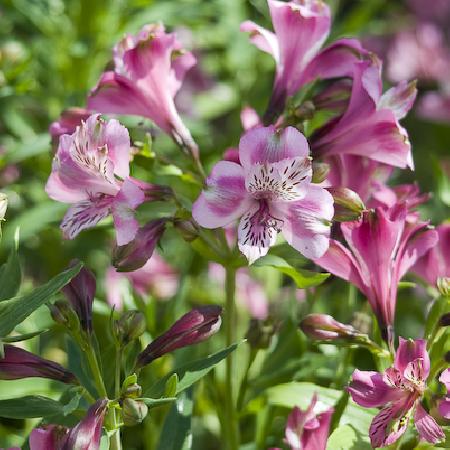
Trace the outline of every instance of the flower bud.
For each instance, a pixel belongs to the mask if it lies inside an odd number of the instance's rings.
[[[196,239],[199,235],[199,231],[197,226],[190,220],[182,220],[176,219],[174,222],[174,227],[178,230],[185,241],[190,242]]]
[[[123,391],[122,396],[125,398],[139,398],[142,394],[142,387],[136,383],[133,384],[128,386],[127,386],[125,390]]]
[[[246,338],[250,346],[255,349],[267,349],[270,345],[273,336],[275,332],[275,327],[273,323],[269,320],[265,320],[251,319],[248,330],[246,334]]]
[[[118,339],[123,346],[124,346],[136,339],[140,337],[145,331],[146,327],[146,323],[144,314],[138,311],[128,311],[123,313],[120,319],[115,322],[115,331]]]
[[[78,384],[78,381],[72,373],[57,363],[40,357],[32,353],[12,345],[4,344],[4,358],[0,359],[0,380],[11,380],[34,377],[46,378],[72,384]]]
[[[443,327],[448,326],[450,326],[450,313],[445,313],[447,314],[442,315],[439,321],[439,325]]]
[[[330,171],[330,165],[326,163],[313,162],[312,167],[313,172],[312,179],[312,183],[320,183],[324,181],[327,177]]]
[[[347,188],[327,188],[332,195],[334,200],[334,209],[335,211],[333,220],[341,222],[358,220],[361,216],[363,211],[366,209],[364,204],[357,193]]]
[[[136,367],[140,368],[169,352],[173,351],[177,349],[204,341],[219,330],[221,323],[221,316],[222,308],[218,306],[213,305],[196,308],[187,313],[174,323],[170,329],[158,337],[153,341],[138,355]]]
[[[441,295],[446,297],[450,296],[450,277],[439,277],[437,280],[437,288],[439,292]]]
[[[311,339],[331,341],[346,338],[352,338],[361,334],[351,326],[343,324],[335,320],[332,316],[324,314],[308,314],[300,323],[300,327],[305,334]]]
[[[0,192],[0,221],[3,220],[4,220],[7,208],[8,203],[8,199],[6,194]]]
[[[140,400],[136,400],[129,398],[124,398],[122,406],[122,414],[123,422],[125,426],[134,426],[142,423],[147,415],[148,411],[148,407],[144,402]]]
[[[129,243],[123,246],[116,247],[113,257],[113,264],[119,272],[128,272],[133,271],[143,266],[152,255],[155,248],[159,240],[162,236],[165,230],[166,219],[157,219],[149,222],[143,227],[139,229],[134,239]]]
[[[52,318],[55,322],[65,326],[69,329],[75,331],[80,328],[80,323],[77,315],[66,300],[58,300],[53,304],[49,305],[50,313]]]
[[[82,329],[90,334],[92,331],[92,306],[96,290],[96,280],[92,272],[83,266],[78,274],[65,286],[62,289],[71,306],[76,313],[79,319]],[[73,261],[72,265],[77,263],[77,261]]]

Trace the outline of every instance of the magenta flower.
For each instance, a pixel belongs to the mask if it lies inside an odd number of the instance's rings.
[[[146,190],[153,187],[129,177],[130,141],[128,131],[117,120],[104,121],[97,115],[92,115],[78,127],[73,135],[63,135],[53,162],[52,171],[46,186],[46,191],[51,198],[58,201],[72,204],[61,223],[61,227],[66,238],[73,239],[80,231],[94,226],[102,219],[112,213],[115,226],[118,245],[124,245],[133,239],[139,227],[133,212],[146,198]]]
[[[274,33],[250,21],[242,22],[240,31],[249,32],[251,41],[261,50],[272,55],[276,63],[276,73],[272,97],[265,118],[265,122],[271,122],[274,116],[283,111],[287,96],[293,95],[305,84],[317,78],[324,79],[351,76],[353,63],[366,54],[357,40],[349,39],[340,39],[321,51],[320,50],[330,31],[331,23],[330,7],[320,0],[296,0],[289,2],[285,2],[274,0],[268,0],[268,3],[274,29]]]
[[[163,24],[151,24],[143,27],[141,31],[135,35],[126,35],[114,48],[114,70],[103,73],[97,85],[91,93],[88,102],[88,108],[104,113],[135,115],[149,118],[165,132],[174,138],[176,142],[192,150],[195,146],[189,131],[183,123],[177,112],[174,102],[174,98],[181,86],[186,73],[196,62],[192,53],[184,51],[174,33],[166,33]]]
[[[312,144],[313,154],[322,156],[343,155],[355,155],[364,156],[381,163],[403,168],[408,167],[413,168],[411,148],[406,131],[400,124],[399,120],[405,117],[412,106],[416,95],[415,83],[402,83],[382,94],[381,64],[377,58],[373,56],[372,61],[357,62],[353,66],[354,70],[352,92],[349,105],[345,113],[341,117],[334,119],[316,132],[312,137]]]
[[[69,429],[63,427],[52,425],[42,428],[37,428],[33,430],[30,436],[30,450],[98,450],[100,445],[102,427],[108,404],[107,399],[101,399],[91,406],[87,412],[86,416],[73,428]]]
[[[398,204],[390,208],[377,208],[364,214],[360,221],[345,223],[341,223],[341,231],[349,247],[349,250],[336,240],[330,241],[330,247],[323,257],[315,260],[316,263],[333,274],[348,281],[357,286],[367,298],[378,320],[384,339],[390,339],[390,329],[394,322],[398,284],[400,280],[412,266],[418,258],[437,243],[437,231],[428,229],[428,223],[419,221],[409,222],[407,204]]]
[[[88,332],[92,332],[92,306],[96,290],[96,281],[95,277],[91,271],[84,267],[82,267],[78,274],[65,286],[61,289],[65,295],[79,319],[82,329]]]
[[[399,344],[395,357],[394,367],[389,368],[383,373],[354,370],[352,381],[348,389],[354,401],[361,406],[370,408],[375,407],[383,407],[373,420],[369,432],[372,446],[376,448],[390,445],[397,441],[406,431],[411,417],[414,413],[415,426],[421,439],[434,444],[442,441],[445,437],[443,430],[430,415],[426,412],[421,403],[422,396],[426,388],[426,383],[430,370],[430,363],[429,356],[426,350],[426,340],[406,340],[400,337]]]
[[[334,212],[333,199],[330,193],[320,186],[311,183],[312,165],[307,142],[304,136],[292,126],[278,131],[272,126],[255,128],[246,132],[240,140],[239,149],[240,165],[234,162],[222,161],[216,164],[207,180],[207,186],[193,205],[193,217],[204,228],[216,228],[228,225],[241,218],[238,228],[238,244],[241,251],[248,259],[250,263],[265,255],[276,240],[278,232],[282,231],[288,243],[310,259],[320,257],[328,249],[331,220]]]
[[[220,329],[222,307],[211,305],[196,308],[187,313],[174,323],[171,328],[151,342],[138,356],[136,365],[139,369],[166,354],[180,348],[199,343],[207,339]]]
[[[444,91],[429,92],[420,98],[418,103],[417,112],[420,117],[432,121],[444,123],[450,123],[450,97],[449,93]]]
[[[285,442],[290,446],[291,450],[325,450],[330,426],[331,419],[333,412],[333,407],[319,414],[314,412],[317,402],[317,397],[314,395],[308,408],[304,411],[297,407],[294,408],[288,417],[285,433]]]
[[[4,344],[4,358],[0,359],[0,379],[5,380],[13,380],[32,377],[46,378],[72,384],[78,384],[78,381],[74,375],[59,364],[55,362],[42,358],[34,354],[20,348],[8,344]]]
[[[300,323],[300,328],[309,338],[313,339],[329,341],[356,337],[362,335],[353,326],[344,324],[337,321],[330,315],[315,313],[313,314],[308,314]]]
[[[51,134],[53,144],[57,146],[60,136],[67,134],[73,134],[82,121],[86,121],[92,113],[86,109],[73,107],[74,108],[69,108],[63,111],[59,119],[51,123],[49,130],[50,136]]]
[[[445,369],[439,377],[439,381],[444,384],[447,390],[447,395],[444,399],[439,402],[438,408],[440,415],[446,419],[450,419],[450,369]]]

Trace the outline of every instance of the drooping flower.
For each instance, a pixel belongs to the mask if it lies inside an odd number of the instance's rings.
[[[0,359],[0,379],[5,380],[13,380],[31,377],[35,377],[46,378],[72,384],[78,384],[78,381],[72,373],[57,363],[40,357],[32,353],[9,344],[4,344],[4,358]]]
[[[139,295],[143,297],[150,294],[161,300],[167,300],[174,296],[178,287],[178,275],[174,268],[170,265],[157,253],[153,253],[152,257],[140,268],[131,272],[118,272],[114,267],[110,267],[107,271],[105,284],[108,303],[117,309],[121,309],[124,299],[124,291],[129,290],[128,285],[130,284],[134,291]]]
[[[266,123],[271,121],[278,114],[283,111],[287,97],[292,95],[307,83],[317,78],[325,79],[330,78],[347,77],[352,75],[352,65],[366,54],[357,40],[349,39],[340,39],[321,51],[322,46],[330,31],[331,23],[331,15],[329,6],[320,0],[297,0],[286,2],[275,0],[267,0],[272,20],[274,32],[269,31],[250,21],[243,22],[240,30],[250,33],[250,39],[259,49],[272,55],[276,63],[276,73],[272,97],[265,118]]]
[[[434,444],[442,441],[445,437],[443,430],[425,410],[421,403],[422,396],[426,388],[426,383],[430,370],[430,363],[429,356],[426,350],[426,340],[406,340],[400,337],[399,346],[396,352],[394,365],[383,373],[355,370],[352,377],[352,381],[348,389],[354,401],[361,406],[370,408],[375,407],[383,407],[373,420],[369,432],[372,446],[376,448],[390,445],[397,441],[405,432],[413,413],[415,425],[421,439]]]
[[[317,396],[314,395],[308,408],[304,411],[297,407],[294,408],[288,417],[285,432],[285,442],[290,446],[291,450],[325,450],[327,442],[331,419],[333,412],[333,407],[319,414],[314,411],[317,407]]]
[[[69,429],[65,427],[51,425],[44,428],[37,428],[33,430],[30,436],[30,450],[98,450],[100,446],[101,434],[104,419],[107,409],[108,402],[107,399],[101,399],[91,406],[87,412],[86,416],[74,427]]]
[[[406,131],[400,124],[399,120],[405,117],[412,106],[416,95],[415,83],[409,83],[403,82],[382,94],[381,66],[380,60],[373,56],[371,60],[358,62],[353,65],[353,81],[351,98],[347,109],[343,115],[330,121],[314,133],[311,139],[311,145],[314,156],[355,155],[366,157],[384,164],[403,168],[408,167],[413,169],[414,165],[411,153],[411,148]]]
[[[96,280],[94,275],[91,271],[84,267],[82,267],[78,274],[65,286],[61,289],[65,295],[79,319],[82,329],[89,333],[92,332],[92,306],[96,290]]]
[[[401,279],[417,260],[421,256],[436,244],[438,239],[437,231],[428,229],[428,223],[417,220],[413,222],[408,221],[408,206],[404,204],[397,204],[390,208],[379,207],[363,214],[363,218],[359,221],[341,224],[341,230],[349,248],[344,247],[341,243],[335,240],[331,240],[329,250],[320,258],[314,261],[333,274],[350,282],[359,288],[362,293],[366,296],[378,321],[384,338],[389,340],[390,330],[394,322],[398,284]]]
[[[447,394],[445,398],[439,402],[438,410],[441,416],[447,419],[450,419],[450,369],[445,369],[439,377],[439,381],[444,384],[447,390]]]
[[[61,136],[59,146],[52,165],[52,171],[46,186],[46,191],[51,198],[60,202],[72,204],[61,223],[61,227],[66,238],[73,239],[80,231],[94,226],[102,219],[112,214],[116,230],[117,245],[124,245],[133,239],[138,229],[138,224],[134,216],[134,210],[143,202],[165,194],[163,188],[138,181],[129,176],[130,142],[128,131],[116,120],[105,121],[97,114],[91,116],[77,128],[73,134]]]
[[[165,132],[174,138],[176,142],[193,152],[198,151],[190,133],[178,115],[174,102],[174,98],[181,86],[187,71],[192,68],[196,61],[192,53],[184,51],[174,33],[166,33],[163,24],[150,24],[144,26],[140,32],[135,35],[126,35],[114,48],[114,71],[108,71],[103,73],[97,85],[91,93],[88,100],[89,109],[105,113],[132,115],[142,116],[150,119]]]
[[[331,220],[334,214],[332,195],[320,186],[311,183],[312,165],[307,142],[304,136],[292,126],[282,130],[277,130],[272,126],[251,129],[242,136],[239,146],[239,154],[240,164],[226,161],[222,161],[216,164],[207,180],[207,186],[193,205],[193,217],[204,228],[216,228],[228,225],[241,218],[238,228],[238,243],[241,251],[251,263],[265,255],[276,240],[278,231],[282,231],[287,242],[308,258],[318,258],[328,249]]]
[[[202,342],[218,331],[221,324],[221,317],[222,307],[211,305],[196,308],[187,313],[174,323],[171,328],[151,342],[138,356],[136,368],[140,368],[162,356],[177,349]]]

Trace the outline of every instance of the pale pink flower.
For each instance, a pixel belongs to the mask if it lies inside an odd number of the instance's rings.
[[[371,61],[356,62],[354,66],[352,93],[348,107],[343,115],[332,120],[314,133],[311,139],[311,144],[313,155],[323,156],[348,155],[356,155],[364,157],[389,165],[403,168],[408,167],[412,170],[414,166],[407,131],[398,123],[412,107],[416,94],[415,84],[403,82],[382,94],[381,62],[374,56]]]
[[[374,210],[364,213],[361,220],[341,224],[341,230],[349,248],[334,240],[330,240],[330,247],[323,257],[315,260],[316,263],[333,274],[350,282],[359,288],[362,293],[366,296],[378,321],[384,339],[391,340],[391,328],[394,322],[398,284],[401,279],[414,264],[420,256],[424,255],[426,251],[436,245],[438,239],[437,232],[428,228],[428,223],[417,220],[412,221],[408,220],[409,211],[407,204],[397,204],[390,208],[378,207]]]
[[[317,409],[317,397],[314,395],[308,408],[304,411],[297,407],[294,408],[288,417],[285,432],[285,442],[289,445],[291,450],[325,450],[327,442],[331,419],[333,412],[333,408],[330,408],[320,414],[314,411]]]
[[[369,432],[372,446],[377,448],[390,445],[397,441],[405,432],[413,414],[415,425],[421,439],[434,444],[446,439],[443,430],[430,415],[426,412],[421,403],[421,399],[426,388],[426,382],[430,372],[430,362],[426,347],[426,340],[406,340],[400,337],[399,344],[395,357],[394,366],[389,368],[383,373],[355,370],[352,377],[352,381],[348,389],[354,401],[361,406],[369,408],[383,407],[373,420]]]
[[[49,132],[52,138],[52,142],[57,147],[60,136],[67,134],[71,134],[75,132],[76,128],[80,125],[82,121],[86,121],[92,114],[88,109],[82,108],[73,107],[67,109],[62,112],[58,120],[52,122],[49,128]]]
[[[241,251],[248,259],[250,263],[265,255],[276,240],[278,232],[282,231],[287,242],[308,258],[319,258],[328,248],[331,222],[334,212],[332,195],[322,187],[311,183],[312,173],[312,165],[307,142],[304,136],[292,126],[278,131],[272,126],[255,128],[247,131],[240,140],[239,149],[240,164],[224,160],[216,164],[206,182],[206,188],[193,205],[193,217],[204,228],[214,228],[225,227],[240,218],[238,229],[238,244]]]
[[[286,98],[294,94],[305,84],[317,78],[334,78],[352,76],[352,64],[367,54],[356,39],[340,39],[321,51],[322,46],[329,34],[331,25],[331,15],[329,6],[320,0],[297,0],[286,2],[275,0],[267,0],[273,24],[274,32],[269,31],[250,21],[242,22],[241,30],[250,33],[250,39],[259,49],[272,55],[276,63],[276,73],[272,97],[264,121],[269,122],[284,109]]]
[[[103,73],[97,85],[91,93],[88,100],[88,108],[104,113],[132,115],[147,117],[165,132],[171,136],[180,144],[192,151],[196,146],[192,139],[191,135],[179,116],[174,103],[174,98],[181,86],[187,71],[192,68],[196,61],[192,53],[184,51],[174,33],[166,33],[163,24],[150,24],[144,26],[140,32],[135,35],[127,34],[114,48],[114,70]]]
[[[417,113],[421,118],[437,122],[450,123],[450,93],[443,90],[444,91],[431,92],[427,92],[418,100]],[[447,90],[450,90],[448,87]]]
[[[117,245],[124,245],[133,239],[138,229],[138,223],[134,217],[134,210],[152,195],[153,186],[138,181],[129,176],[130,142],[128,131],[116,120],[105,121],[98,115],[91,115],[86,122],[82,122],[73,134],[61,136],[58,149],[53,162],[52,171],[46,186],[46,191],[52,199],[72,205],[67,212],[61,224],[64,237],[72,239],[82,230],[93,227],[102,219],[112,214],[116,231]]]
[[[441,373],[439,380],[442,384],[444,384],[447,390],[447,394],[445,398],[439,402],[438,408],[440,415],[446,419],[450,419],[450,369],[448,368]]]

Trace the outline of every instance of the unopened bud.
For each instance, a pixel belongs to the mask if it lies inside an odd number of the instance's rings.
[[[439,321],[439,325],[443,327],[448,326],[450,326],[450,313],[447,313],[442,316],[441,317]]]
[[[330,171],[330,165],[326,163],[323,163],[313,162],[312,167],[313,172],[312,179],[312,183],[320,183],[324,181],[327,177]]]
[[[122,345],[126,345],[136,339],[140,337],[145,331],[146,327],[146,323],[144,314],[138,311],[128,311],[123,313],[119,320],[115,321],[115,331],[118,338]]]
[[[125,398],[137,398],[141,397],[142,393],[142,387],[136,383],[129,386],[123,391],[122,396]]]
[[[190,220],[184,220],[176,219],[174,222],[174,227],[178,230],[185,241],[190,242],[196,239],[199,235],[199,231],[197,226]]]
[[[75,312],[71,307],[67,301],[59,300],[49,306],[51,316],[54,321],[72,330],[77,330],[80,326],[78,318]]]
[[[305,334],[311,339],[331,341],[339,339],[352,338],[361,334],[351,326],[343,324],[335,320],[332,316],[324,314],[308,314],[300,323],[300,327]]]
[[[123,422],[125,426],[134,426],[140,424],[146,417],[148,412],[148,408],[146,404],[142,401],[129,398],[125,398],[123,401],[122,408]]]
[[[313,102],[309,100],[308,100],[304,102],[295,110],[295,116],[300,119],[303,120],[311,119],[314,117],[315,111],[315,106]]]
[[[357,193],[347,188],[328,188],[329,192],[332,194],[334,201],[334,211],[335,209],[333,220],[341,222],[358,220],[361,216],[366,207]]]
[[[273,323],[269,320],[264,321],[256,319],[251,319],[248,330],[246,334],[246,338],[250,346],[255,349],[267,349],[270,345],[273,336],[275,332],[275,327]]]
[[[437,280],[437,288],[439,292],[441,295],[446,297],[450,296],[450,277],[439,277]]]
[[[0,192],[0,220],[4,220],[7,208],[8,202],[7,195],[3,193]]]

